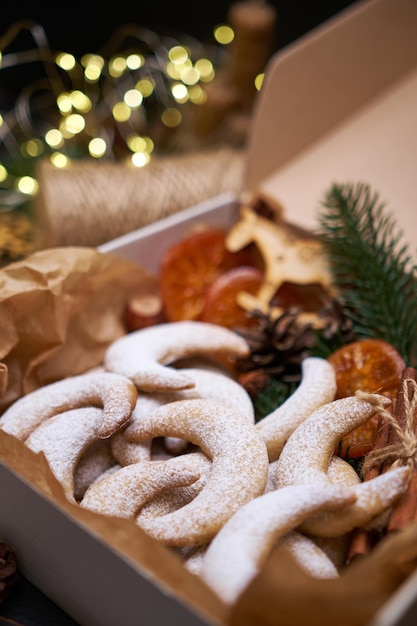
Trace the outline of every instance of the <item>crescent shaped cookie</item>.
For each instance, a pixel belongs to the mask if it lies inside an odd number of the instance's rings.
[[[310,414],[297,428],[291,435],[286,443],[276,464],[276,479],[278,488],[289,485],[319,482],[325,484],[329,482],[327,475],[330,460],[340,439],[353,429],[361,425],[380,410],[380,406],[387,406],[391,403],[388,398],[375,394],[369,394],[369,401],[354,396],[343,398],[327,403]]]
[[[355,499],[352,489],[329,485],[299,485],[287,487],[261,495],[242,506],[224,525],[213,539],[207,549],[200,572],[201,577],[226,604],[232,605],[259,571],[274,546],[281,537],[298,527],[300,523],[317,511],[344,506]]]
[[[308,535],[308,537],[319,549],[323,551],[334,564],[338,572],[342,572],[346,566],[349,548],[351,541],[351,534],[347,532],[347,534],[332,538],[324,537],[320,537]]]
[[[140,526],[142,521],[147,518],[152,518],[170,513],[184,506],[193,500],[202,490],[206,486],[209,476],[211,468],[211,462],[205,454],[201,454],[201,459],[200,478],[191,484],[184,486],[176,487],[172,489],[167,489],[159,493],[142,507],[138,515],[137,521]]]
[[[137,520],[138,524],[149,534],[164,544],[175,546],[190,546],[206,543],[213,537],[232,514],[245,503],[263,492],[268,474],[268,457],[264,442],[259,438],[253,425],[248,424],[241,415],[223,404],[208,400],[196,399],[173,402],[161,407],[153,413],[143,417],[131,430],[130,436],[139,441],[153,437],[170,436],[183,438],[198,446],[212,461],[211,468],[207,483],[195,499],[180,509],[166,515],[149,519]]]
[[[52,472],[63,487],[68,500],[75,501],[74,490],[74,475],[75,469],[82,455],[93,442],[97,440],[97,430],[102,420],[102,409],[90,407],[71,410],[61,413],[43,422],[26,440],[25,445],[35,452],[43,452]]]
[[[154,402],[154,408],[174,401],[200,398],[205,399],[214,400],[232,408],[237,407],[242,416],[252,425],[255,421],[255,413],[253,404],[251,399],[244,387],[231,377],[222,373],[211,370],[195,368],[182,368],[181,371],[192,379],[194,384],[193,388],[178,391],[168,392],[158,392],[142,394],[138,401],[140,409],[141,397],[147,397],[149,401]]]
[[[360,485],[361,481],[358,474],[352,466],[352,465],[340,457],[333,454],[330,459],[327,471],[327,477],[332,483],[350,486]],[[278,459],[269,464],[268,480],[265,491],[272,491],[278,488],[278,482],[276,474],[279,469]]]
[[[199,575],[203,564],[205,553],[207,549],[209,544],[205,544],[189,549],[191,550],[184,549],[182,556],[182,562],[185,568],[189,571],[195,575]]]
[[[204,369],[194,368],[181,369],[193,382],[195,386],[191,389],[169,392],[144,392],[139,395],[132,416],[131,422],[126,429],[116,434],[112,439],[112,453],[121,465],[125,465],[149,458],[150,454],[149,445],[145,442],[140,444],[128,442],[129,433],[137,420],[141,420],[143,416],[170,402],[181,400],[201,398],[214,400],[223,403],[231,408],[238,407],[242,417],[247,419],[249,423],[253,424],[255,420],[254,406],[249,395],[243,387],[229,376],[222,373]],[[174,454],[183,452],[187,444],[185,440],[172,437],[165,437],[165,444],[168,451]]]
[[[74,495],[76,500],[80,501],[89,485],[105,472],[117,465],[116,461],[112,454],[110,443],[111,439],[97,439],[84,453],[81,457],[74,470]]]
[[[334,454],[331,456],[327,472],[327,477],[333,484],[337,484],[351,486],[355,486],[362,483],[358,474],[350,463]]]
[[[409,482],[411,469],[408,465],[391,469],[371,480],[363,482],[352,488],[357,498],[355,502],[339,511],[321,513],[312,517],[300,526],[300,530],[309,534],[329,538],[338,537],[350,532],[355,528],[367,526],[381,514],[394,504],[406,490]]]
[[[291,396],[279,407],[257,423],[256,427],[260,435],[265,442],[267,447],[270,461],[276,460],[279,456],[285,443],[294,430],[299,426],[308,415],[323,405],[334,400],[336,392],[336,379],[333,366],[325,359],[317,357],[306,357],[302,363],[302,376],[300,384]]]
[[[137,399],[137,391],[133,383],[125,376],[108,372],[102,371],[66,378],[42,387],[18,399],[4,412],[0,419],[0,428],[10,434],[24,441],[42,422],[62,412],[78,408],[90,406],[103,408],[101,420],[97,425],[97,437],[102,438],[109,437],[129,421]]]
[[[278,542],[277,547],[286,549],[302,569],[308,574],[316,578],[338,578],[339,574],[338,570],[334,563],[323,549],[319,546],[310,538],[297,531],[293,530],[282,537]]]
[[[181,486],[190,484],[199,479],[201,468],[200,453],[191,453],[178,457],[174,457],[168,460],[153,461],[143,462],[126,466],[119,469],[94,482],[87,490],[80,504],[82,507],[101,514],[132,519],[141,507],[156,494],[167,488]]]
[[[126,376],[132,380],[140,391],[172,391],[194,387],[193,380],[181,370],[167,366],[181,359],[200,355],[217,358],[231,357],[236,358],[246,356],[250,350],[246,341],[233,331],[214,324],[194,321],[182,321],[162,324],[138,330],[119,338],[110,345],[104,356],[104,364],[106,369]]]
[[[275,478],[277,488],[300,484],[332,484],[328,474],[329,464],[338,441],[354,428],[361,425],[385,406],[390,405],[390,399],[371,393],[366,400],[356,397],[343,398],[327,404],[311,414],[294,432],[288,440],[275,466]],[[395,468],[371,480],[352,487],[356,496],[356,502],[342,511],[329,513],[313,518],[301,526],[302,531],[316,536],[335,537],[367,524],[390,506],[405,491],[410,475],[409,466]]]

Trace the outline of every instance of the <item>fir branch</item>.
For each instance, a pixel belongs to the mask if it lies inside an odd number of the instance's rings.
[[[353,330],[359,338],[383,338],[394,346],[409,366],[417,356],[417,288],[416,278],[417,267],[407,245],[401,242],[402,234],[398,229],[393,216],[387,212],[384,204],[380,202],[378,194],[372,193],[368,184],[334,184],[326,197],[319,218],[319,233],[329,259],[335,285],[339,293],[338,298],[347,316],[352,320]]]
[[[294,392],[298,386],[299,382],[292,381],[290,382],[286,382],[278,379],[272,378],[265,390],[259,394],[255,401],[256,417],[256,422],[267,416],[284,403]]]

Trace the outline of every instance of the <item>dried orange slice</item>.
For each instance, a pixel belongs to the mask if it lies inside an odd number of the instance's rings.
[[[204,307],[200,319],[203,321],[214,323],[231,329],[242,328],[248,328],[256,324],[257,320],[249,315],[237,302],[237,297],[239,293],[243,291],[254,295],[258,292],[263,280],[263,273],[260,269],[253,266],[240,266],[231,269],[219,275],[208,289],[205,298]]]
[[[159,277],[160,291],[163,302],[165,314],[169,321],[194,320],[199,318],[204,306],[206,290],[220,274],[235,266],[252,264],[252,253],[249,248],[235,253],[227,251],[225,244],[226,232],[219,228],[211,227],[200,231],[194,232],[169,248],[162,257],[160,267]]]
[[[406,365],[402,357],[391,344],[381,339],[364,339],[343,346],[327,358],[335,368],[337,388],[337,398],[353,396],[357,390],[385,395],[392,398],[396,397],[401,381],[401,376]],[[366,454],[372,449],[377,432],[378,416],[374,416],[362,426],[354,430],[343,438],[337,451],[340,456],[350,458],[358,458]]]

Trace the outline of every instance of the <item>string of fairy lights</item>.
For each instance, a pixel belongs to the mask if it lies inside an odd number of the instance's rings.
[[[156,151],[171,148],[173,137],[183,123],[186,107],[202,105],[206,97],[204,86],[213,80],[234,35],[233,29],[225,23],[213,28],[213,44],[208,46],[190,37],[184,42],[170,35],[163,37],[152,31],[133,25],[123,26],[113,36],[104,53],[88,53],[77,59],[71,52],[51,50],[44,30],[40,24],[24,21],[13,25],[0,39],[0,83],[2,72],[32,64],[40,64],[42,71],[40,77],[22,86],[12,107],[0,111],[0,212],[7,212],[25,204],[38,190],[36,163],[39,158],[48,158],[56,168],[67,168],[72,160],[80,158],[126,160],[134,167],[145,167]],[[16,52],[8,51],[22,32],[30,35],[35,47]]]

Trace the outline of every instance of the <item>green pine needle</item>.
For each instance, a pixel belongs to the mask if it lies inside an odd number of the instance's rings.
[[[259,421],[271,413],[285,402],[292,394],[296,389],[299,383],[293,382],[286,382],[272,378],[267,387],[262,393],[260,393],[255,402],[256,416],[256,421]]]
[[[392,344],[402,356],[408,365],[412,365],[417,356],[417,290],[415,257],[411,254],[407,245],[401,243],[402,233],[398,230],[393,216],[385,212],[385,206],[365,183],[353,184],[334,184],[325,198],[319,220],[319,235],[324,245],[330,262],[334,283],[339,292],[339,300],[353,323],[353,329],[358,338],[381,338]]]

